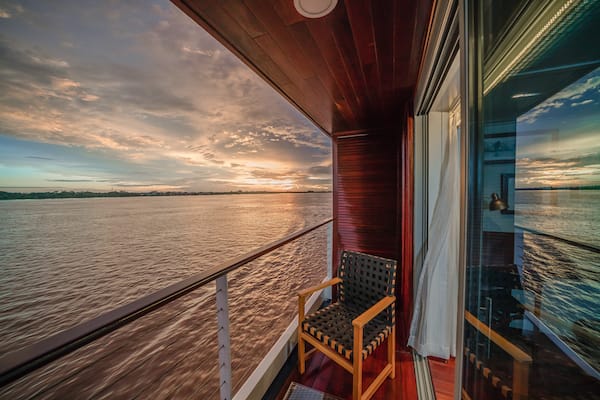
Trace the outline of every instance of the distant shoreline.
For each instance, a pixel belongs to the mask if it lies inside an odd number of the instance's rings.
[[[8,192],[0,191],[0,200],[15,200],[38,199],[56,199],[79,198],[106,198],[129,197],[156,197],[179,196],[196,196],[219,195],[263,194],[305,193],[331,193],[331,191],[241,191],[219,192],[160,192],[156,191],[148,192],[131,192],[119,191],[103,192],[75,191],[32,192],[30,193]]]
[[[523,191],[556,190],[600,190],[600,185],[594,185],[590,186],[584,186],[578,187],[580,186],[560,187],[553,187],[551,186],[547,187],[525,188],[515,188],[515,190],[519,191]]]

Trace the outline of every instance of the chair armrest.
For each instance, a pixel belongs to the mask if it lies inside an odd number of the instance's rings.
[[[384,310],[389,306],[395,302],[396,298],[395,296],[387,296],[375,304],[353,320],[352,323],[353,326],[361,329],[370,321]]]
[[[303,298],[304,298],[313,293],[324,288],[337,284],[342,282],[341,278],[337,277],[322,283],[318,285],[302,290],[298,292],[298,297]]]

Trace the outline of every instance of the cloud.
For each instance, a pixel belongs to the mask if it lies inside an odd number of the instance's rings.
[[[331,164],[327,164],[329,165],[321,166],[314,166],[309,168],[308,171],[310,174],[318,176],[331,176],[332,170]]]
[[[526,113],[520,116],[517,120],[520,123],[533,124],[543,115],[560,108],[569,103],[573,107],[592,103],[594,101],[588,98],[582,101],[575,101],[582,98],[596,96],[600,93],[600,67],[593,71],[578,81],[568,86],[553,96],[538,105]]]
[[[91,179],[49,179],[46,181],[53,182],[78,182],[76,183],[83,182],[95,182],[95,180]]]
[[[579,102],[575,102],[570,105],[573,107],[575,107],[588,104],[593,103],[593,100],[589,99]]]
[[[516,167],[518,179],[518,187],[575,186],[597,185],[600,184],[600,152],[579,155],[575,157],[565,158],[546,157],[530,158],[522,158],[517,160]]]
[[[522,158],[517,161],[517,167],[523,170],[541,170],[545,169],[560,170],[566,171],[571,168],[580,168],[600,162],[600,155],[598,154],[572,158],[562,159],[550,157],[542,157],[534,159],[528,158]]]
[[[37,156],[26,156],[26,158],[40,160],[48,161],[52,161],[54,160],[53,158]]]
[[[0,19],[9,19],[23,12],[24,8],[19,4],[8,4],[0,7]]]
[[[309,188],[328,180],[328,175],[306,170],[330,163],[330,141],[253,72],[173,5],[166,2],[158,2],[149,8],[145,2],[106,5],[100,3],[59,5],[65,11],[59,15],[32,9],[23,14],[31,21],[45,21],[33,26],[40,36],[37,43],[28,41],[9,29],[0,28],[0,133],[28,142],[62,146],[84,158],[93,153],[98,172],[91,180],[155,187],[158,181],[131,179],[132,175],[145,171],[150,175],[160,175],[160,185],[199,190],[234,189],[238,183],[246,189],[253,179],[292,180],[291,185]],[[45,168],[60,176],[48,178],[55,181],[79,178],[66,176],[67,172],[53,167],[49,163]],[[120,170],[107,173],[101,170],[109,161],[120,166]],[[260,178],[261,168],[270,168],[273,178]],[[64,20],[78,20],[82,24],[63,24]],[[268,181],[257,181],[256,185],[268,187]],[[15,21],[22,17],[9,9]],[[194,179],[174,171],[187,171]]]
[[[4,84],[8,83],[24,85],[49,84],[52,77],[64,77],[66,73],[65,68],[65,62],[41,55],[38,51],[16,47],[15,42],[11,43],[4,38],[0,36],[0,66]]]
[[[212,57],[219,54],[219,51],[212,50],[192,49],[186,46],[183,46],[181,50],[186,53],[196,54],[209,57]]]

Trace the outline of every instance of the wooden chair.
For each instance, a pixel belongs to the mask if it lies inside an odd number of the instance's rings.
[[[344,251],[341,257],[338,277],[298,293],[299,299],[298,352],[300,374],[305,372],[305,360],[310,354],[305,352],[305,342],[309,344],[345,369],[353,375],[353,400],[370,399],[388,375],[393,380],[395,376],[394,362],[395,344],[395,299],[396,261],[356,252]],[[387,364],[363,394],[362,389],[362,371],[363,361],[388,338],[387,351]],[[304,309],[306,297],[315,291],[338,284],[338,301],[306,317]],[[355,355],[358,350],[360,355]]]

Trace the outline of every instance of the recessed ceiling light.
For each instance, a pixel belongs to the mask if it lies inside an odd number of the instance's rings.
[[[310,18],[317,18],[322,17],[330,13],[334,9],[337,4],[338,0],[294,0],[294,5],[296,9],[299,13],[305,17]]]

